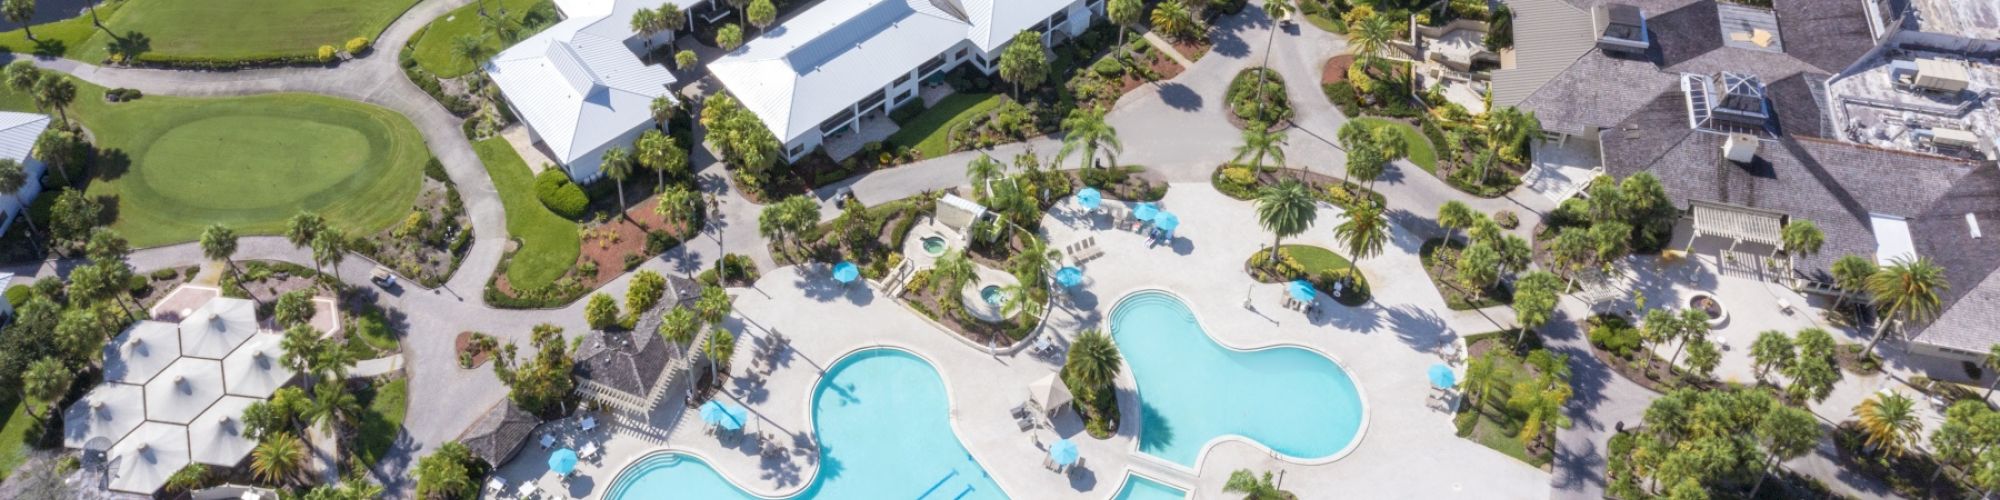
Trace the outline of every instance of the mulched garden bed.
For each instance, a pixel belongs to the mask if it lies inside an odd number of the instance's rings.
[[[1688,376],[1685,371],[1671,365],[1668,360],[1657,355],[1649,348],[1634,348],[1630,354],[1622,356],[1607,349],[1594,339],[1589,343],[1592,356],[1626,379],[1649,390],[1663,394],[1678,388],[1687,387],[1713,389],[1721,387],[1716,381]],[[1578,323],[1579,331],[1589,332],[1602,322],[1609,322],[1612,327],[1637,329],[1637,325],[1621,316],[1612,314],[1601,314]],[[1639,360],[1640,355],[1645,357],[1644,361]]]
[[[1379,205],[1386,203],[1385,196],[1356,184],[1314,171],[1298,168],[1279,168],[1267,166],[1256,173],[1251,184],[1240,184],[1226,178],[1225,169],[1247,166],[1225,164],[1217,167],[1211,178],[1212,184],[1219,192],[1236,199],[1247,201],[1254,200],[1258,189],[1266,185],[1276,184],[1286,179],[1299,180],[1307,185],[1320,200],[1345,208],[1354,207],[1360,192]],[[1348,193],[1346,198],[1336,197],[1328,188],[1341,185],[1344,193]]]
[[[1445,299],[1449,308],[1453,310],[1470,310],[1512,304],[1512,291],[1503,284],[1497,283],[1485,290],[1468,290],[1457,284],[1455,264],[1459,253],[1467,245],[1455,239],[1448,241],[1438,237],[1425,241],[1420,250],[1420,258],[1428,276],[1435,287]]]
[[[685,223],[670,223],[654,211],[658,197],[648,197],[628,207],[623,217],[610,217],[597,222],[587,223],[581,227],[580,253],[575,265],[550,287],[562,288],[556,296],[567,299],[552,301],[549,308],[570,302],[644,263],[646,259],[659,255],[676,246],[694,231]],[[493,287],[508,298],[517,296],[503,269],[495,273]],[[693,227],[699,227],[701,215],[697,213],[697,221]]]
[[[1323,85],[1346,81],[1348,68],[1355,62],[1356,58],[1350,54],[1341,54],[1327,60],[1323,67],[1321,83]]]
[[[494,340],[480,332],[464,331],[456,336],[454,341],[455,351],[458,355],[460,369],[474,369],[484,364],[494,356],[493,349],[479,344]],[[481,341],[475,342],[475,338],[479,338]]]
[[[398,275],[433,289],[445,283],[460,263],[473,238],[470,218],[464,211],[461,197],[450,182],[427,177],[410,214],[405,219],[360,241],[355,251],[395,271]],[[442,175],[442,165],[435,165],[437,175]]]

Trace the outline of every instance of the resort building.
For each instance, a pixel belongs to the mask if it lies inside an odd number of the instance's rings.
[[[0,112],[0,159],[15,161],[23,165],[26,173],[26,183],[15,192],[0,192],[0,234],[4,234],[16,218],[30,205],[42,189],[41,178],[46,171],[45,166],[31,154],[37,140],[50,124],[50,117],[40,114],[11,112]]]
[[[604,151],[614,147],[627,147],[647,128],[657,125],[650,107],[654,99],[671,95],[670,87],[677,79],[663,66],[645,64],[639,56],[655,47],[671,46],[673,32],[644,38],[631,28],[630,18],[636,10],[671,3],[680,7],[691,20],[713,17],[712,9],[697,8],[708,3],[685,0],[568,0],[556,3],[565,19],[501,52],[485,65],[485,71],[501,90],[511,111],[528,127],[537,146],[578,182],[588,182],[601,176],[600,165]]]
[[[666,286],[661,303],[648,311],[634,312],[641,317],[630,331],[593,331],[585,335],[573,356],[578,383],[575,391],[583,399],[594,401],[631,416],[644,418],[667,393],[669,374],[686,369],[690,350],[674,348],[659,334],[663,313],[676,307],[692,307],[699,289],[698,283],[680,276],[666,277]],[[668,370],[676,366],[681,370]]]
[[[1939,147],[1959,134],[1907,132],[1926,119],[1899,111],[1883,114],[1886,98],[1858,95],[1863,88],[1895,89],[1894,74],[1918,84],[1979,90],[1993,70],[1971,62],[1908,64],[1915,74],[1898,73],[1881,60],[1910,52],[1872,30],[1873,0],[1776,0],[1770,10],[1711,0],[1507,0],[1517,8],[1516,67],[1495,76],[1495,105],[1516,104],[1537,114],[1550,138],[1536,145],[1537,175],[1570,177],[1572,196],[1595,175],[1654,174],[1686,215],[1679,230],[1689,247],[1716,254],[1724,270],[1762,276],[1810,293],[1859,294],[1832,288],[1829,267],[1838,256],[1859,255],[1883,263],[1926,257],[1943,268],[1950,283],[1940,317],[1928,324],[1896,327],[1919,355],[1977,361],[2000,337],[2000,264],[2000,243],[1983,237],[1981,224],[2000,219],[2000,174],[1988,156]],[[1826,237],[1819,253],[1776,259],[1783,226],[1797,220],[1811,220]],[[1592,158],[1586,173],[1544,167],[1544,157]],[[1892,116],[1908,121],[1898,124],[1870,122]]]
[[[1102,9],[1104,0],[825,0],[710,65],[711,72],[783,143],[784,157],[794,161],[822,146],[849,138],[871,121],[919,98],[920,87],[967,63],[982,73],[995,73],[1004,46],[1023,30],[1041,32],[1043,45],[1083,32]],[[859,149],[859,140],[851,148],[827,148],[837,160]]]

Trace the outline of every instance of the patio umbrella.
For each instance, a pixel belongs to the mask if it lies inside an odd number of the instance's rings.
[[[711,425],[720,425],[726,429],[733,430],[741,429],[747,416],[746,412],[742,408],[712,400],[702,404],[700,413],[704,422]]]
[[[833,271],[833,277],[838,281],[842,283],[850,283],[859,277],[859,271],[857,266],[851,262],[844,261],[834,266]]]
[[[1075,443],[1068,439],[1060,439],[1051,445],[1049,453],[1050,457],[1056,464],[1064,466],[1072,465],[1076,463],[1079,457],[1079,452]]]
[[[576,452],[568,448],[562,448],[553,453],[548,460],[548,465],[551,471],[559,475],[566,475],[574,471],[578,461],[578,456]]]
[[[1151,202],[1143,202],[1136,205],[1133,210],[1132,215],[1135,218],[1142,221],[1150,221],[1159,215],[1160,211],[1157,205]]]
[[[1100,191],[1094,188],[1086,187],[1075,193],[1075,200],[1079,205],[1088,210],[1094,210],[1100,206],[1102,199]]]
[[[1165,231],[1171,231],[1177,228],[1179,221],[1178,216],[1170,212],[1160,212],[1154,220],[1154,226],[1159,229]]]
[[[1449,366],[1441,363],[1431,365],[1428,372],[1429,378],[1433,387],[1439,389],[1447,389],[1456,386],[1456,376]]]
[[[1293,299],[1301,301],[1310,301],[1314,299],[1317,292],[1309,281],[1302,279],[1299,279],[1288,282],[1286,287],[1288,292]]]
[[[1083,273],[1081,269],[1071,266],[1067,266],[1060,269],[1056,272],[1055,277],[1058,283],[1065,287],[1073,287],[1079,285],[1083,278]]]

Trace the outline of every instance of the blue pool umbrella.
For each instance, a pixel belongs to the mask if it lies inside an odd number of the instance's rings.
[[[1049,454],[1051,459],[1058,465],[1066,466],[1075,464],[1079,457],[1079,452],[1076,444],[1068,439],[1060,439],[1052,444]]]
[[[844,261],[834,266],[833,271],[833,277],[838,281],[842,283],[850,283],[859,277],[859,271],[857,266],[851,262]]]
[[[711,425],[719,425],[725,429],[734,430],[741,429],[748,414],[742,408],[710,400],[702,405],[700,413],[704,422]]]
[[[1057,282],[1065,287],[1074,287],[1081,283],[1083,277],[1083,273],[1081,269],[1071,266],[1067,266],[1058,270],[1055,275]]]
[[[1158,206],[1150,202],[1143,202],[1136,205],[1132,214],[1134,218],[1143,221],[1152,221],[1160,212]]]
[[[551,470],[559,475],[566,475],[573,472],[578,462],[578,456],[576,452],[567,448],[562,448],[553,453],[548,460],[548,465]]]
[[[1090,210],[1094,210],[1100,206],[1102,199],[1100,191],[1094,188],[1086,187],[1075,193],[1075,201],[1084,208]]]
[[[1154,220],[1154,226],[1159,229],[1165,231],[1171,231],[1177,228],[1179,221],[1178,216],[1170,212],[1160,212]]]
[[[1316,291],[1309,281],[1301,279],[1291,281],[1287,285],[1287,290],[1293,299],[1301,301],[1310,301],[1315,299]]]
[[[1456,376],[1450,367],[1442,363],[1438,363],[1431,366],[1428,373],[1432,386],[1438,389],[1447,389],[1456,386]]]

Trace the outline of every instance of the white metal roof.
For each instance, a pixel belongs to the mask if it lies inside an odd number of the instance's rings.
[[[197,358],[183,357],[176,361],[145,385],[146,420],[164,422],[184,425],[192,421],[224,394],[221,366],[219,361]]]
[[[590,4],[577,10],[588,13],[581,15],[564,10],[571,17],[596,17],[596,20],[579,29],[579,32],[616,39],[625,39],[637,34],[631,28],[631,16],[641,8],[656,9],[667,4],[674,4],[685,13],[701,2],[698,0],[569,0],[568,5]]]
[[[1876,258],[1878,264],[1888,265],[1897,260],[1912,260],[1917,257],[1907,218],[1881,214],[1869,214],[1877,245]]]
[[[292,379],[296,372],[293,368],[280,362],[283,353],[281,335],[265,333],[255,335],[224,359],[222,366],[226,394],[258,398],[268,398],[279,388]]]
[[[134,384],[144,384],[180,356],[179,329],[176,323],[145,320],[135,323],[104,347],[104,376],[106,380]]]
[[[970,41],[984,53],[992,53],[1021,31],[1034,26],[1074,0],[825,0],[710,65],[710,71],[784,143],[797,138],[876,91],[961,42]]]
[[[244,427],[242,419],[244,409],[260,400],[235,396],[226,396],[218,401],[187,427],[189,441],[192,446],[191,459],[196,462],[222,467],[235,467],[251,452],[257,442],[243,434]]]
[[[190,454],[187,427],[151,421],[132,432],[132,436],[111,449],[107,455],[109,467],[109,486],[111,490],[144,494],[152,494],[161,488],[170,476],[190,463]]]
[[[652,120],[651,103],[654,98],[670,94],[668,86],[676,80],[664,67],[643,64],[624,40],[630,37],[629,11],[620,20],[615,13],[607,17],[571,17],[501,52],[485,69],[523,119],[564,164],[582,158],[599,147]],[[603,35],[584,30],[599,21],[625,26],[622,34]]]
[[[50,123],[50,117],[41,114],[14,112],[0,112],[0,158],[12,159],[18,162],[26,162],[30,156],[35,142]]]
[[[181,355],[220,360],[259,330],[255,314],[256,303],[251,300],[221,297],[216,297],[206,303],[180,322]]]
[[[122,439],[145,420],[144,391],[141,386],[111,382],[106,382],[96,387],[71,405],[64,413],[64,446],[68,448],[103,450],[108,449]]]

